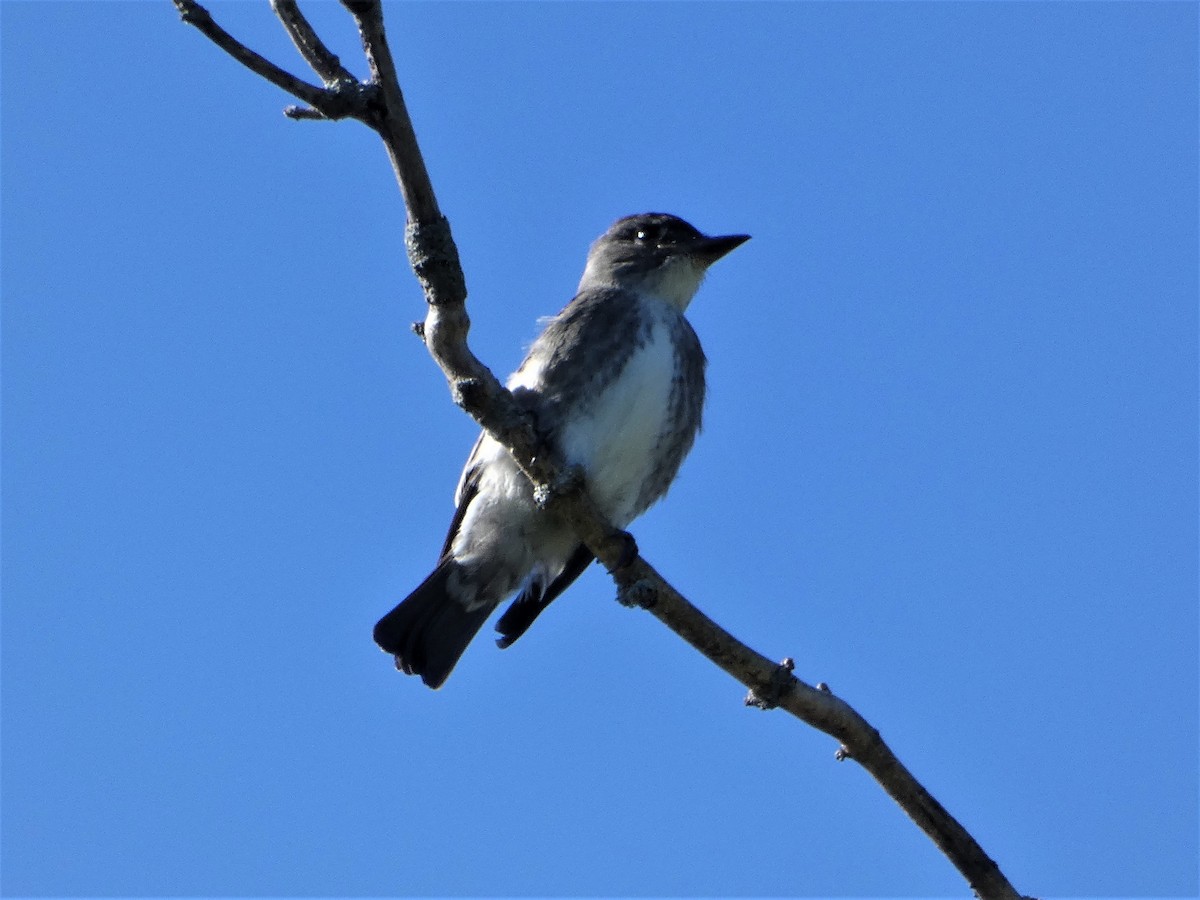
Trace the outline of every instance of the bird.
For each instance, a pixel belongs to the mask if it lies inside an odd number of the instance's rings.
[[[539,435],[580,475],[597,509],[621,531],[666,493],[700,430],[705,394],[706,355],[685,313],[711,265],[750,238],[744,234],[708,236],[674,214],[646,213],[619,218],[591,246],[575,297],[544,328],[506,385],[533,413]],[[535,502],[533,486],[506,449],[485,431],[474,445],[454,493],[455,511],[435,568],[413,592],[376,623],[373,637],[379,648],[392,655],[397,669],[439,689],[491,613],[510,595],[518,595],[495,625],[501,649],[517,640],[544,609],[584,571],[595,558],[568,526]]]

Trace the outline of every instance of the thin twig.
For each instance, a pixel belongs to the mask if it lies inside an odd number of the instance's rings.
[[[296,120],[319,120],[323,121],[328,118],[318,110],[308,107],[293,105],[288,105],[283,111],[286,117]]]
[[[353,82],[357,80],[341,63],[339,58],[331,52],[319,37],[299,8],[295,0],[271,0],[272,9],[281,22],[297,49],[305,60],[329,88],[343,82]]]
[[[356,116],[381,133],[408,212],[406,247],[429,306],[420,334],[451,385],[454,400],[506,447],[533,482],[538,496],[572,527],[580,539],[613,574],[621,601],[644,607],[697,650],[751,690],[750,702],[764,708],[779,707],[839,741],[838,758],[852,758],[870,773],[961,872],[976,893],[986,900],[1022,900],[1017,892],[970,834],[925,790],[885,744],[876,729],[823,685],[814,688],[794,677],[790,660],[778,665],[737,640],[683,597],[640,556],[621,566],[629,546],[602,516],[552,449],[541,444],[524,409],[467,347],[466,286],[447,220],[442,218],[401,92],[384,30],[379,0],[341,0],[357,22],[372,76],[365,87],[378,92],[367,116]],[[297,119],[325,115],[331,92],[300,83],[316,95],[306,96],[278,79],[281,71],[227,36],[193,0],[173,0],[185,19],[245,65],[307,102],[313,109],[290,108]],[[318,73],[331,71],[314,33],[301,52]],[[284,25],[296,40],[299,17]],[[277,7],[294,8],[290,0],[272,0]]]
[[[207,9],[193,0],[172,0],[184,22],[194,26],[219,47],[243,65],[263,78],[307,104],[328,119],[356,118],[369,123],[369,97],[366,92],[353,89],[356,85],[340,86],[335,90],[319,87],[304,81],[271,62],[235,39],[216,23]]]

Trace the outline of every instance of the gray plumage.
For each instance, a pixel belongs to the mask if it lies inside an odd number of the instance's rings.
[[[709,238],[673,215],[644,214],[619,220],[594,243],[576,298],[549,323],[507,385],[531,400],[539,430],[569,464],[582,467],[592,500],[615,527],[623,528],[666,493],[700,429],[705,390],[705,358],[699,340],[683,314],[711,264],[747,239],[745,235]],[[375,625],[375,640],[406,674],[419,674],[428,686],[439,688],[494,607],[519,589],[521,593],[497,624],[502,648],[508,646],[593,560],[568,527],[534,504],[531,485],[504,448],[485,433],[479,438],[463,472],[455,498],[456,510],[436,570],[407,598]]]
[[[648,299],[630,291],[608,287],[585,289],[545,328],[514,377],[519,378],[531,368],[541,368],[537,413],[539,426],[547,434],[558,434],[571,419],[588,417],[605,398],[604,387],[613,383],[632,357],[656,338],[655,328],[663,328],[674,355],[667,409],[653,457],[654,465],[635,493],[628,516],[623,509],[603,509],[608,515],[621,515],[622,521],[612,520],[619,528],[629,523],[664,494],[677,473],[700,428],[706,388],[705,381],[706,358],[696,333],[683,315],[666,305],[647,314]],[[581,364],[589,356],[593,362]]]

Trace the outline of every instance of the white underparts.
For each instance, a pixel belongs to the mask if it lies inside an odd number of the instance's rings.
[[[676,363],[676,354],[667,317],[678,313],[650,300],[644,304],[643,314],[653,317],[646,341],[632,354],[624,367],[588,406],[587,414],[571,418],[564,426],[558,442],[569,463],[583,466],[594,499],[614,526],[624,528],[640,511],[635,505],[657,463],[657,447],[668,425],[671,395]]]

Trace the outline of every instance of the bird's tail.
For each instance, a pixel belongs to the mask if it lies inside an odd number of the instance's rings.
[[[486,620],[495,605],[485,603],[471,610],[448,590],[449,577],[459,566],[452,558],[442,562],[411,594],[378,622],[374,629],[374,640],[383,650],[394,655],[397,668],[408,674],[420,675],[425,684],[434,689],[439,688],[449,675],[468,645]]]

